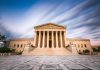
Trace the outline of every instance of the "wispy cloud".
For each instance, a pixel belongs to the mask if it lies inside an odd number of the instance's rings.
[[[5,0],[5,6],[1,4],[0,6],[0,10],[3,10],[0,13],[2,19],[0,19],[0,32],[4,33],[5,34],[10,38],[26,38],[33,37],[35,35],[34,30],[34,26],[42,24],[49,22],[53,22],[57,24],[63,25],[67,27],[66,31],[67,31],[66,37],[75,38],[73,37],[81,38],[85,38],[94,40],[95,39],[100,39],[100,12],[99,14],[100,8],[100,4],[99,0],[92,0],[94,1],[88,0],[70,0],[48,0],[50,1],[45,0],[42,2],[41,0],[37,0],[33,2],[29,1],[25,1],[25,2],[26,5],[21,4],[24,2],[20,2],[20,5],[19,7],[19,2],[16,1],[16,5],[12,4],[10,4],[11,8],[4,8],[9,6],[7,5]],[[22,7],[20,9],[20,6]],[[9,2],[11,2],[10,0]],[[1,1],[0,3],[2,3]]]

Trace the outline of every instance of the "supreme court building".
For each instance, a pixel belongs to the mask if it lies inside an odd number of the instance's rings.
[[[25,38],[21,39],[14,39],[9,41],[9,47],[14,49],[19,52],[23,52],[23,55],[69,55],[78,54],[80,51],[82,54],[83,50],[87,50],[86,49],[90,51],[91,52],[92,52],[91,43],[90,45],[90,40],[88,39],[72,39],[66,38],[66,32],[67,34],[66,27],[52,23],[48,23],[46,24],[45,24],[37,26],[34,27],[35,31],[35,35],[34,38],[26,39]]]
[[[65,42],[66,43],[65,33],[66,35],[66,28],[62,26],[57,25],[49,23],[50,24],[48,24],[37,26],[35,28],[36,37],[34,39],[34,45],[37,47],[43,48],[42,47],[48,48],[52,48],[55,47],[53,48],[60,47],[58,48],[65,47],[66,46]]]

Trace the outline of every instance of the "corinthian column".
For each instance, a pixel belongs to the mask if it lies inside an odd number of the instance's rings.
[[[40,41],[41,37],[41,31],[39,31],[39,35],[38,42],[38,47],[40,47],[40,45],[41,39]]]
[[[43,31],[43,35],[42,44],[43,49],[45,45],[45,31]]]
[[[58,47],[58,31],[56,31],[56,47]]]
[[[66,32],[64,30],[64,48],[67,44],[66,43]]]
[[[54,32],[52,30],[52,49],[54,46]]]
[[[64,46],[61,44],[63,44],[62,41],[62,31],[60,31],[60,47]]]
[[[47,48],[49,48],[49,31],[47,31]]]

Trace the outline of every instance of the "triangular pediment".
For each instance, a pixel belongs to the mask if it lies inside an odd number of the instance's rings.
[[[65,29],[65,27],[63,26],[52,23],[49,23],[45,24],[33,27],[36,29]]]

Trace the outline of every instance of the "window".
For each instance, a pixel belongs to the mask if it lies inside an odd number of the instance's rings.
[[[85,48],[87,47],[86,44],[84,44]]]
[[[21,45],[21,49],[23,47],[22,43]]]
[[[19,44],[18,43],[17,48],[19,48]]]

